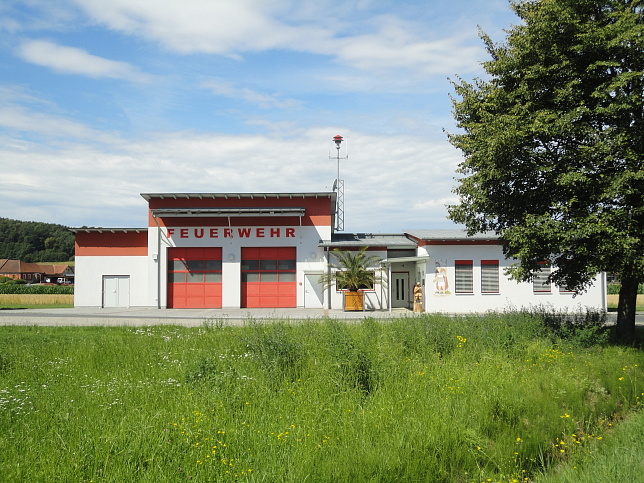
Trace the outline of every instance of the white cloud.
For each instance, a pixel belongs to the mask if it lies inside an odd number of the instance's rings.
[[[218,0],[157,0],[153,2],[146,0],[74,0],[94,21],[107,27],[159,43],[169,50],[181,53],[205,53],[236,57],[249,52],[280,50],[310,53],[336,59],[343,64],[365,71],[374,73],[409,71],[425,77],[433,75],[450,75],[477,67],[476,59],[480,59],[483,52],[479,42],[476,47],[466,46],[464,38],[477,39],[476,25],[471,25],[468,31],[446,36],[441,32],[428,32],[425,25],[391,15],[369,16],[369,11],[359,5],[346,4],[340,9],[331,2],[310,3],[293,0]]]
[[[389,17],[383,20],[381,28],[376,32],[362,36],[339,39],[335,52],[339,60],[346,64],[365,71],[378,72],[406,69],[415,71],[416,75],[426,76],[435,75],[451,75],[456,72],[471,69],[483,55],[483,48],[465,46],[461,37],[453,36],[433,41],[421,38],[411,33],[409,23]]]
[[[0,145],[0,159],[12,160],[0,181],[0,191],[4,193],[1,216],[31,220],[37,213],[41,220],[76,226],[145,226],[145,205],[138,194],[145,192],[278,192],[331,191],[338,164],[328,156],[333,147],[331,139],[341,129],[322,126],[268,135],[220,135],[179,132],[158,134],[131,141],[115,140],[112,146],[94,145],[88,141],[59,148],[34,143],[26,149],[6,138]],[[341,161],[341,178],[345,180],[345,227],[346,231],[397,232],[410,226],[423,227],[452,226],[445,218],[444,201],[450,196],[453,172],[459,156],[447,143],[433,143],[415,136],[389,136],[385,139],[364,133],[343,131],[351,145],[350,159]]]
[[[284,99],[277,95],[264,94],[245,87],[237,87],[226,81],[215,79],[211,79],[206,81],[202,82],[201,86],[209,90],[215,94],[229,98],[241,100],[245,102],[253,104],[263,109],[275,108],[284,109],[296,109],[300,107],[300,101],[293,99]]]
[[[28,62],[55,70],[61,73],[84,75],[95,78],[106,78],[119,79],[137,82],[146,82],[150,80],[149,76],[139,71],[139,69],[125,62],[111,60],[90,54],[79,48],[64,46],[43,40],[29,40],[22,43],[17,50],[18,56]]]
[[[272,17],[279,13],[297,6],[292,2],[254,0],[220,1],[206,0],[156,0],[152,2],[145,0],[75,0],[77,4],[87,12],[94,21],[120,31],[141,36],[161,44],[167,49],[184,53],[199,52],[221,54],[235,54],[239,52],[257,51],[290,46],[304,28],[291,26]],[[325,31],[310,25],[305,28],[309,35],[323,35]],[[300,40],[306,38],[300,35]]]
[[[100,142],[111,144],[118,142],[118,137],[113,134],[94,130],[83,124],[68,119],[64,117],[33,110],[19,105],[8,103],[0,107],[0,126],[12,131],[27,133],[31,136],[36,135],[52,138],[64,139],[68,142],[80,139],[89,139],[95,142]]]
[[[350,159],[341,161],[341,176],[346,182],[345,228],[349,231],[396,231],[411,227],[450,227],[444,204],[450,198],[460,154],[448,144],[440,128],[451,121],[447,109],[447,81],[427,77],[471,70],[476,52],[468,47],[468,34],[453,28],[447,37],[429,27],[438,24],[409,15],[416,2],[404,2],[407,9],[384,5],[393,15],[375,15],[381,2],[355,0],[347,2],[278,0],[154,0],[60,0],[67,12],[89,14],[96,25],[88,30],[83,14],[61,27],[61,18],[42,32],[28,34],[32,40],[8,39],[23,59],[56,71],[103,79],[142,81],[151,79],[131,63],[102,58],[52,37],[64,29],[79,29],[60,38],[81,38],[100,32],[101,40],[124,34],[163,46],[168,52],[148,51],[146,62],[165,78],[148,89],[135,89],[120,82],[74,82],[78,95],[48,71],[20,89],[0,86],[0,155],[4,169],[0,182],[0,216],[56,222],[74,226],[145,226],[147,213],[140,192],[330,191],[336,174],[332,135],[343,134],[350,144]],[[25,63],[13,59],[20,76],[10,82],[23,83]],[[242,59],[238,62],[207,55],[180,55],[175,54],[215,54]],[[100,131],[101,126],[116,126],[130,132]],[[30,0],[30,4],[46,5],[48,0]],[[127,45],[129,40],[119,37],[115,45]],[[54,41],[34,40],[48,34]],[[80,6],[80,10],[68,8],[71,1]],[[102,54],[115,59],[122,54]]]

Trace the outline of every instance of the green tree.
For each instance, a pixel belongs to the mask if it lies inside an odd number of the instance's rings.
[[[460,203],[448,208],[451,220],[465,225],[469,233],[495,231],[504,243],[505,254],[518,260],[509,273],[518,280],[531,281],[544,260],[552,266],[551,281],[582,292],[602,270],[621,273],[617,329],[619,337],[628,342],[635,336],[635,308],[638,284],[644,280],[644,172],[641,165],[644,154],[644,52],[643,1],[627,0],[517,0],[510,6],[522,21],[508,30],[504,44],[495,44],[486,34],[481,35],[491,59],[482,64],[488,76],[470,82],[460,79],[455,83],[454,115],[460,131],[449,135],[450,142],[465,154],[456,188]]]
[[[17,259],[27,262],[61,262],[73,259],[74,251],[74,236],[67,227],[61,225],[38,222],[27,222],[3,218],[0,218],[0,258]]]

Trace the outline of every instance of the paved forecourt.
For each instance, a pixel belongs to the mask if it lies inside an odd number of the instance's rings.
[[[419,316],[424,315],[404,309],[361,311],[346,312],[340,309],[308,309],[300,308],[246,309],[167,309],[145,308],[84,308],[38,309],[0,309],[0,325],[74,326],[131,326],[176,325],[191,327],[207,324],[238,325],[246,325],[252,322],[286,321],[292,322],[331,318],[339,320],[356,321],[369,317],[382,319],[387,318]],[[644,314],[638,312],[635,323],[639,326],[644,326]],[[612,312],[607,315],[608,324],[615,324],[616,314]]]
[[[410,316],[416,314],[405,309],[348,312],[342,310],[310,309],[188,309],[124,308],[82,308],[42,309],[0,309],[0,325],[78,326],[140,326],[163,325],[200,326],[205,324],[242,325],[255,321],[259,322],[278,321],[300,321],[330,318],[341,320],[359,320],[367,317],[382,318]]]

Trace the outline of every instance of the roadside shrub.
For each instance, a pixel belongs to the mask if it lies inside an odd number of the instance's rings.
[[[13,364],[12,363],[7,356],[0,353],[0,374],[4,373],[8,373],[12,368]]]
[[[610,295],[618,295],[621,287],[621,284],[617,283],[612,283],[607,285],[607,293]],[[638,294],[644,294],[644,284],[640,284],[638,287]]]
[[[257,360],[264,369],[272,375],[275,382],[280,379],[296,380],[299,376],[301,363],[304,354],[301,344],[293,338],[292,333],[284,323],[277,323],[263,326],[253,322],[249,336],[245,339],[247,351]]]
[[[35,285],[17,284],[0,284],[0,294],[54,294],[64,294],[66,295],[74,293],[74,287],[68,285],[64,286],[50,285]]]
[[[362,324],[360,329],[350,328],[345,324],[341,322],[329,320],[326,326],[326,334],[325,349],[333,368],[336,369],[338,389],[355,389],[367,397],[376,389],[378,377],[377,366],[371,353],[370,347],[374,345],[373,340],[369,340],[367,334],[375,329],[376,322],[372,319],[366,319]],[[361,338],[353,337],[356,333],[364,334]]]
[[[27,284],[27,281],[23,279],[15,279],[8,277],[3,277],[0,281],[0,283],[8,285],[16,285]]]
[[[588,309],[575,312],[558,311],[554,309],[542,307],[533,312],[535,316],[539,317],[552,336],[566,341],[582,347],[588,347],[606,344],[610,338],[610,330],[606,326],[606,312]]]

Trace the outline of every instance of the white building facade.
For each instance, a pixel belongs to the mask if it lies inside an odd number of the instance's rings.
[[[334,233],[335,192],[312,193],[162,193],[141,195],[148,203],[148,226],[144,228],[76,228],[76,262],[75,305],[81,307],[222,308],[284,308],[343,309],[343,291],[334,287],[324,288],[319,279],[329,268],[334,249],[358,250],[364,247],[378,259],[374,286],[364,290],[365,311],[411,309],[413,301],[413,287],[418,281],[423,289],[422,304],[426,312],[464,313],[546,306],[561,310],[595,309],[606,310],[606,288],[603,274],[584,294],[575,294],[545,282],[549,271],[546,266],[536,283],[518,283],[508,278],[503,271],[513,262],[506,259],[496,237],[480,235],[468,238],[461,230],[413,230],[396,234],[364,234]]]

